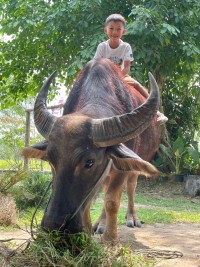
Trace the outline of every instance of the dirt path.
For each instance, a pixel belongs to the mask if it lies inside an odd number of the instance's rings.
[[[119,233],[121,242],[124,244],[131,244],[131,247],[135,250],[141,249],[160,250],[177,251],[182,253],[183,257],[179,258],[169,259],[165,259],[159,260],[157,267],[200,267],[200,225],[188,224],[160,224],[146,225],[144,224],[142,228],[128,228],[124,226],[120,227]]]
[[[125,226],[120,226],[118,230],[121,243],[125,245],[129,244],[133,250],[146,250],[144,249],[153,250],[160,250],[177,251],[182,253],[183,257],[179,258],[169,259],[158,259],[158,263],[157,267],[200,267],[200,225],[190,224],[154,224],[150,225],[145,223],[142,228],[128,228]],[[17,238],[15,239],[25,239],[30,237],[28,233],[19,230],[15,231],[4,231],[0,230],[0,239]],[[14,242],[19,243],[24,242],[21,240],[16,241]],[[1,249],[1,243],[0,246]]]

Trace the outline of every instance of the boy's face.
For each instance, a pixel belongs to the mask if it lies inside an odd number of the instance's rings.
[[[123,23],[119,21],[110,21],[104,29],[104,31],[107,35],[109,39],[113,41],[117,41],[126,33],[126,29],[124,27]]]

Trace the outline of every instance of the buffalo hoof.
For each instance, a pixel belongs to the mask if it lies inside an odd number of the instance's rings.
[[[104,226],[100,225],[97,227],[96,233],[99,234],[103,234],[105,229],[104,230]]]
[[[137,220],[135,221],[134,222],[134,226],[140,228],[142,227],[142,223],[138,220]]]
[[[132,228],[136,227],[140,228],[142,225],[140,221],[138,220],[135,221],[131,220],[127,220],[126,222],[126,226]]]

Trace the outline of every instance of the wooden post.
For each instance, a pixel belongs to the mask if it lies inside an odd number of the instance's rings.
[[[26,110],[26,125],[25,140],[25,147],[29,146],[30,142],[30,120],[31,110]],[[27,171],[29,169],[28,162],[28,158],[26,157],[24,157],[24,167]]]

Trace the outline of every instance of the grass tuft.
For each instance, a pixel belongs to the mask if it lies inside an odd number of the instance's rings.
[[[57,267],[61,266],[98,267],[134,267],[154,267],[156,263],[155,259],[151,258],[147,258],[141,255],[134,254],[129,247],[125,247],[117,246],[113,247],[108,245],[98,243],[93,237],[85,233],[69,235],[64,237],[58,232],[54,232],[46,233],[39,230],[36,240],[31,242],[29,246],[24,250],[15,254],[14,256],[7,259],[7,266],[12,267],[16,266],[21,267],[27,266],[32,267],[39,267],[37,266],[48,267],[52,266]]]

